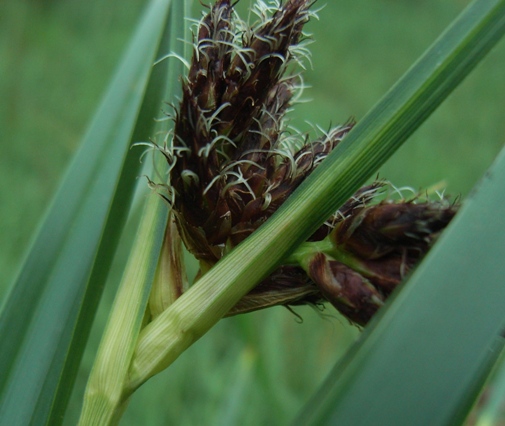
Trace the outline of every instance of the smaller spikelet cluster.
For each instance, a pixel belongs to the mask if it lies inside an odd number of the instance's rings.
[[[347,217],[337,222],[334,229],[327,238],[332,244],[332,249],[325,253],[315,253],[307,263],[306,272],[317,284],[322,294],[342,313],[352,321],[360,325],[365,325],[382,305],[388,296],[399,286],[406,276],[424,256],[440,233],[448,224],[456,212],[456,207],[446,200],[417,202],[417,198],[399,202],[385,201],[375,204],[355,207]]]
[[[353,127],[353,121],[334,128],[312,141],[288,128],[285,116],[297,98],[303,85],[300,75],[294,72],[294,66],[309,58],[303,28],[313,15],[310,10],[313,0],[288,0],[284,2],[257,2],[253,9],[258,21],[249,25],[238,18],[229,0],[217,0],[198,23],[194,35],[194,48],[188,74],[182,81],[182,97],[174,118],[173,138],[164,153],[170,167],[171,202],[178,231],[187,248],[199,260],[203,273],[266,221],[301,183],[338,144]],[[330,239],[337,253],[347,253],[353,264],[343,262],[327,253],[320,253],[302,265],[283,264],[236,305],[230,314],[240,313],[275,305],[317,304],[327,299],[353,321],[360,324],[366,323],[403,276],[426,251],[436,233],[448,222],[454,213],[452,209],[431,204],[399,203],[368,205],[382,184],[377,183],[361,189],[339,211],[314,233],[310,241]],[[417,224],[396,228],[394,218],[399,213],[403,221]],[[431,212],[434,208],[446,212],[439,217]]]

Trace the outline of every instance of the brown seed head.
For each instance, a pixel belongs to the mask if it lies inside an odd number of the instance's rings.
[[[296,57],[294,51],[302,36],[303,25],[309,20],[311,0],[289,0],[270,16],[264,15],[258,24],[249,26],[235,18],[229,1],[217,1],[200,23],[188,77],[183,83],[183,97],[175,120],[174,143],[175,164],[171,170],[171,183],[175,196],[174,208],[180,232],[186,244],[197,258],[214,264],[227,249],[238,244],[262,224],[271,215],[351,128],[351,124],[332,130],[321,140],[304,144],[299,151],[291,145],[283,118],[299,85],[299,76],[282,76]]]
[[[376,205],[356,208],[351,215],[337,224],[329,237],[338,251],[345,252],[351,267],[355,268],[385,294],[388,294],[398,286],[408,273],[427,252],[440,232],[444,229],[456,213],[456,206],[448,204],[446,201],[417,203],[411,202],[383,202]]]
[[[248,25],[236,17],[230,0],[217,0],[198,25],[189,73],[182,83],[182,96],[175,118],[174,133],[171,145],[164,153],[170,164],[170,181],[173,198],[173,212],[179,233],[186,246],[200,262],[204,271],[263,224],[301,183],[352,129],[354,121],[332,129],[315,141],[309,141],[307,136],[289,132],[285,117],[302,85],[300,76],[288,72],[291,64],[299,62],[304,54],[302,29],[309,19],[312,0],[287,0],[278,7],[257,6],[258,23]],[[282,265],[237,304],[230,314],[246,312],[274,305],[316,304],[326,298],[354,323],[365,324],[405,275],[425,253],[440,230],[444,228],[455,213],[455,209],[442,203],[386,202],[370,205],[382,183],[375,183],[361,189],[331,218],[312,235],[309,241],[319,241],[328,238],[342,258],[337,259],[323,253],[313,254],[305,270],[295,265]]]

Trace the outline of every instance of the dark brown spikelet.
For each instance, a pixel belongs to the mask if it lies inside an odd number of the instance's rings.
[[[427,252],[439,234],[448,224],[456,212],[456,207],[445,201],[441,200],[436,202],[383,202],[375,205],[355,207],[347,217],[338,222],[328,238],[332,243],[333,249],[329,255],[319,254],[308,261],[307,273],[317,284],[325,298],[350,320],[361,325],[365,325],[389,294],[400,285],[404,278]]]
[[[300,83],[299,76],[283,76],[291,63],[298,59],[294,51],[302,36],[303,25],[310,19],[309,7],[312,2],[305,0],[290,0],[251,27],[233,18],[232,7],[229,1],[217,1],[200,23],[188,78],[183,83],[183,96],[175,121],[174,150],[176,160],[171,171],[171,183],[175,196],[174,206],[180,232],[188,248],[200,260],[213,265],[226,250],[238,244],[262,224],[276,210],[318,163],[343,137],[350,130],[351,124],[333,130],[324,138],[295,150],[291,145],[283,118]]]
[[[457,209],[446,202],[425,202],[416,204],[412,202],[388,202],[355,209],[352,215],[339,223],[335,228],[330,237],[336,247],[341,251],[345,252],[347,258],[351,258],[355,268],[359,268],[361,274],[373,282],[375,286],[387,295],[399,285],[406,275],[418,262],[430,248],[434,240],[450,221]]]
[[[359,325],[365,325],[383,304],[385,299],[382,293],[377,289],[365,278],[359,273],[342,263],[337,261],[322,253],[316,253],[309,262],[308,275],[316,282],[323,296],[328,300],[345,316],[353,322]]]
[[[353,121],[332,129],[313,141],[289,129],[285,116],[297,97],[303,84],[300,76],[292,73],[292,64],[301,63],[306,55],[303,27],[310,20],[312,0],[288,0],[280,4],[258,2],[255,9],[259,21],[250,25],[238,19],[229,0],[217,0],[200,22],[195,32],[194,48],[188,76],[182,81],[182,97],[176,112],[173,138],[165,154],[170,164],[170,181],[175,219],[179,233],[189,251],[199,260],[203,273],[265,222],[301,183],[337,145],[353,127]],[[437,234],[452,219],[455,209],[444,204],[385,203],[369,206],[382,184],[376,183],[361,189],[331,218],[313,234],[309,241],[331,240],[335,253],[317,253],[303,265],[282,265],[237,304],[230,315],[276,305],[316,304],[328,300],[353,322],[364,325],[403,277],[426,252]],[[331,256],[343,252],[351,264]]]

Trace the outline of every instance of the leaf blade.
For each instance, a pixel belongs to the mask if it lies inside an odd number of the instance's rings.
[[[369,424],[372,419],[379,424],[405,424],[407,414],[409,424],[431,424],[435,425],[456,424],[464,418],[504,345],[502,331],[505,324],[502,301],[505,297],[503,282],[505,247],[505,218],[500,212],[505,211],[505,148],[481,182],[478,191],[474,191],[443,236],[389,307],[363,336],[359,343],[333,371],[321,389],[296,423],[339,424]],[[367,409],[355,411],[358,404]]]
[[[0,362],[5,372],[0,380],[2,421],[12,424],[27,424],[30,417],[36,423],[43,423],[47,417],[52,402],[46,397],[54,392],[77,317],[75,313],[79,308],[102,235],[123,164],[132,162],[128,149],[156,50],[168,1],[153,1],[113,81],[84,138],[82,146],[75,158],[45,218],[14,287],[2,309],[0,328],[3,343],[0,355]],[[135,167],[126,174],[134,179],[139,169]],[[131,189],[122,194],[126,203],[131,196]]]
[[[123,385],[127,378],[128,370],[139,332],[150,310],[146,309],[164,240],[169,213],[169,207],[166,201],[157,194],[150,194],[145,206],[133,245],[118,289],[109,316],[87,384],[79,424],[112,424],[121,416],[129,401],[123,399]],[[177,52],[176,41],[185,36],[184,17],[187,12],[187,4],[171,3],[170,12],[170,34],[166,36],[171,52]],[[161,155],[155,158],[155,168],[160,176],[166,176],[168,165]],[[182,71],[180,62],[166,62],[167,75],[179,75]],[[155,135],[161,134],[164,139],[169,132],[171,126],[165,121],[156,126]],[[171,84],[166,84],[166,99],[172,99],[175,95],[177,82],[173,78]]]

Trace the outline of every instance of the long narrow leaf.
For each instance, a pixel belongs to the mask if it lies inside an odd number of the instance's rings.
[[[469,7],[385,97],[350,133],[268,222],[215,266],[175,303],[142,331],[131,372],[130,392],[152,375],[169,365],[178,355],[211,327],[248,291],[282,261],[284,257],[305,239],[345,201],[383,163],[450,93],[500,38],[505,30],[505,0],[479,0]]]
[[[505,287],[504,282],[505,264],[505,148],[496,162],[470,197],[452,224],[379,321],[375,322],[352,351],[336,367],[296,424],[368,425],[373,424],[402,425],[439,425],[460,424],[466,415],[504,344],[503,331],[505,324]]]
[[[49,421],[51,425],[62,419],[70,396],[68,390],[73,387],[81,358],[85,348],[93,320],[102,292],[103,284],[108,272],[122,228],[118,226],[118,221],[125,216],[135,183],[138,178],[139,163],[139,148],[130,150],[122,167],[122,171],[104,232],[93,268],[75,327],[63,370],[58,387],[58,391]],[[180,64],[164,62],[153,67],[150,74],[148,85],[143,97],[143,102],[136,123],[131,142],[137,142],[145,140],[158,132],[166,132],[167,121],[160,122],[153,119],[160,116],[162,103],[173,98],[173,93],[179,86],[176,76],[180,74]],[[154,58],[157,59],[174,50],[181,32],[179,28],[185,21],[179,15],[177,25],[174,25],[174,18],[167,20],[159,31],[164,30],[158,37],[159,46]],[[145,58],[148,62],[152,63],[152,58]],[[169,2],[172,8],[174,3]]]
[[[2,373],[0,377],[0,423],[5,424],[46,424],[54,400],[56,388],[60,386],[61,403],[57,404],[56,412],[63,410],[68,392],[64,387],[72,383],[82,350],[112,256],[96,257],[101,241],[109,247],[98,253],[113,252],[128,207],[132,189],[131,183],[140,170],[127,154],[142,103],[155,54],[160,41],[169,1],[155,0],[150,4],[122,61],[106,95],[56,196],[33,244],[18,278],[3,308],[0,320],[0,338],[2,342],[0,357]],[[86,316],[78,318],[93,264],[96,265],[90,287],[87,291]],[[69,347],[76,330],[83,333],[76,351],[68,358]],[[115,217],[106,224],[111,210]],[[68,378],[60,382],[64,369]],[[121,174],[123,165],[131,166]]]
[[[131,358],[146,311],[147,303],[161,250],[169,214],[168,205],[163,198],[152,193],[145,206],[138,230],[108,321],[87,385],[79,424],[86,425],[98,424],[105,425],[117,422],[128,402],[122,399],[123,386],[126,381]],[[169,52],[185,56],[177,46],[178,39],[183,38],[186,32],[184,17],[188,11],[181,2],[171,3],[170,16]],[[167,99],[171,99],[175,96],[178,79],[172,78],[171,82],[165,85],[165,90],[159,89],[165,93]],[[176,76],[182,73],[182,67],[180,62],[171,61],[167,67],[167,76]],[[172,122],[163,121],[156,128],[155,133],[165,137]],[[165,159],[160,155],[157,159],[155,167],[161,177],[167,166]],[[168,287],[171,283],[165,283]]]

